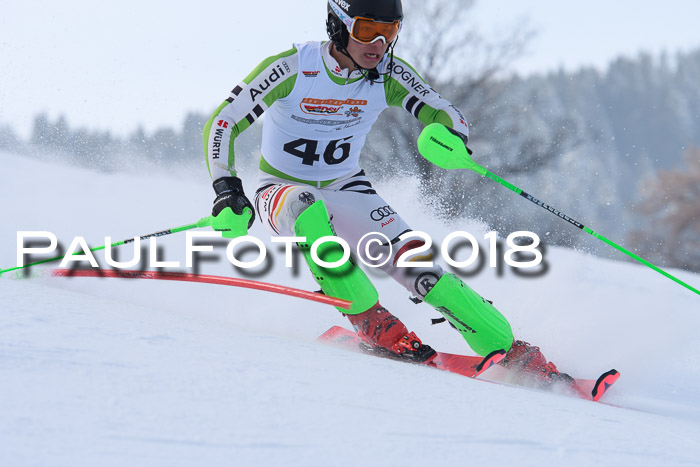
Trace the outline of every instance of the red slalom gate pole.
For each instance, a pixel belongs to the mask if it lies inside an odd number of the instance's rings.
[[[203,283],[222,285],[253,289],[295,297],[327,304],[345,309],[350,309],[352,302],[346,300],[328,296],[322,294],[284,286],[246,279],[207,275],[201,275],[177,272],[140,271],[132,270],[79,269],[52,269],[48,271],[52,277],[96,277],[163,280]]]

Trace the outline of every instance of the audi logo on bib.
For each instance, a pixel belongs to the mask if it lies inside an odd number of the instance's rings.
[[[384,206],[379,208],[372,211],[370,215],[371,219],[375,221],[380,221],[389,216],[396,214],[396,212],[389,206]]]

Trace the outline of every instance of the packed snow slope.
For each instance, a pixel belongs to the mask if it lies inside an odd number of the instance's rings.
[[[550,269],[541,277],[524,279],[506,268],[501,276],[488,267],[465,280],[508,316],[517,336],[540,346],[561,369],[581,377],[593,377],[615,366],[623,375],[601,404],[527,389],[477,381],[423,367],[378,358],[319,344],[315,338],[332,325],[350,325],[330,306],[258,291],[202,284],[120,279],[17,278],[7,273],[0,278],[0,466],[174,466],[229,465],[242,466],[537,465],[698,465],[700,456],[700,297],[645,267],[550,247],[544,255]],[[84,236],[91,246],[102,245],[109,234],[115,241],[191,223],[208,214],[213,196],[205,169],[191,172],[189,179],[155,174],[104,174],[9,154],[0,154],[0,268],[16,265],[17,231],[51,231],[65,249],[75,236]],[[472,354],[459,335],[446,325],[430,326],[430,319],[440,316],[426,305],[414,305],[392,280],[375,278],[383,303],[437,350]],[[416,201],[414,182],[402,180],[377,187],[387,200],[415,229],[430,232],[437,243],[454,229],[472,232],[488,255],[484,226],[474,222],[443,223]],[[302,265],[297,272],[284,267],[284,256],[259,224],[250,233],[264,240],[274,264],[255,279],[314,291],[317,287]],[[225,242],[197,266],[200,273],[241,277],[225,258]],[[158,238],[159,260],[184,262],[184,233]],[[675,269],[672,273],[697,287],[700,276]],[[119,247],[121,261],[134,255],[131,245]],[[254,177],[245,178],[247,194],[254,194]],[[524,209],[538,209],[514,195]],[[474,175],[465,172],[465,189]]]

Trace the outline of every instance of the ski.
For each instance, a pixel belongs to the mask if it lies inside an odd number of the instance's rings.
[[[424,363],[411,361],[395,357],[389,352],[381,352],[366,345],[359,335],[354,332],[339,326],[333,326],[319,337],[319,340],[325,342],[340,346],[352,350],[361,350],[365,352],[383,357],[396,359],[408,362],[427,366],[472,378],[475,378],[504,358],[505,354],[505,350],[498,350],[491,353],[485,357],[467,356],[453,354],[442,352],[436,352],[437,356],[429,362]]]
[[[611,369],[600,376],[597,380],[593,380],[574,378],[574,384],[575,388],[584,399],[589,399],[598,402],[601,398],[616,381],[619,378],[620,374],[617,370]]]
[[[427,363],[413,362],[399,358],[400,360],[427,366],[472,378],[476,378],[504,358],[506,351],[498,350],[485,357],[460,355],[443,352],[437,352],[437,356],[431,361]],[[554,383],[551,388],[559,387],[563,384],[568,387],[570,393],[582,399],[598,402],[602,397],[618,379],[620,374],[616,369],[610,369],[595,380],[570,377],[567,383]],[[380,352],[366,345],[358,334],[339,326],[333,326],[319,337],[320,341],[333,344],[351,350],[357,350],[383,357],[394,358],[389,352]],[[525,384],[509,383],[493,380],[479,379],[487,382],[515,386],[529,386]],[[509,372],[506,368],[500,369]]]

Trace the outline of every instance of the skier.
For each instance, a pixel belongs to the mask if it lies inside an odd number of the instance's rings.
[[[310,247],[320,237],[336,235],[347,241],[354,251],[363,235],[380,230],[391,242],[371,243],[370,258],[392,250],[393,258],[380,268],[407,289],[416,301],[424,301],[437,309],[462,335],[475,352],[482,356],[500,348],[508,351],[504,365],[522,368],[547,380],[560,377],[555,365],[548,363],[538,348],[513,338],[511,327],[501,313],[453,274],[445,273],[439,266],[398,268],[398,258],[422,243],[401,235],[412,230],[376,191],[358,163],[365,138],[381,112],[388,106],[402,107],[425,125],[436,121],[450,128],[468,144],[469,127],[463,114],[429,86],[409,64],[393,54],[403,18],[401,0],[328,0],[327,30],[330,41],[301,43],[280,54],[266,59],[236,87],[214,113],[203,131],[205,153],[216,196],[212,212],[217,230],[234,230],[248,212],[252,215],[246,227],[251,227],[255,216],[275,235],[307,237],[298,246],[324,294],[353,301],[352,310],[342,310],[366,344],[401,357],[427,363],[436,353],[379,303],[377,289],[351,258],[335,269],[322,267],[311,258]],[[234,139],[265,113],[255,208],[245,194],[234,167]],[[319,258],[331,263],[341,256],[335,248],[319,249]]]

